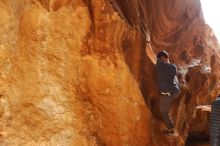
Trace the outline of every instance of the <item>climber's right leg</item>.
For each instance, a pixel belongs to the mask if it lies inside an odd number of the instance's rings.
[[[173,124],[171,120],[170,119],[168,113],[169,115],[170,102],[171,104],[172,98],[168,95],[161,95],[160,98],[160,109],[163,120],[165,123],[168,129],[169,130],[173,128]]]
[[[179,92],[176,93],[168,95],[161,94],[160,99],[160,109],[162,117],[167,127],[167,131],[166,129],[164,132],[169,134],[178,135],[178,133],[174,128],[173,122],[171,120],[169,116],[169,112],[171,104],[172,101],[178,97],[179,93]]]

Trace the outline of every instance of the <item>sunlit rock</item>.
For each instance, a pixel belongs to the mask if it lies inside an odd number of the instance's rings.
[[[195,110],[195,106],[199,104],[210,104],[216,96],[218,90],[219,64],[219,47],[216,39],[211,30],[204,22],[199,1],[187,1],[137,0],[126,1],[122,0],[0,0],[0,7],[0,39],[0,145],[15,146],[25,145],[30,146],[133,146],[166,146],[171,145],[184,146],[188,136],[208,137],[208,114]],[[165,126],[161,121],[158,105],[159,99],[156,83],[155,66],[155,53],[165,49],[171,54],[171,59],[178,67],[182,91],[179,98],[173,105],[170,115],[175,122],[176,127],[180,133],[180,137],[170,137],[162,134],[159,129]]]

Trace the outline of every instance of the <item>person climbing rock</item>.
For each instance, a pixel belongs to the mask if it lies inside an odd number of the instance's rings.
[[[210,140],[211,146],[220,146],[220,95],[218,95],[218,96],[214,102],[213,101],[212,105],[197,106],[197,109],[202,109],[204,111],[209,111],[211,112],[210,119]]]
[[[159,105],[162,117],[167,127],[168,128],[162,131],[168,134],[177,134],[175,130],[174,131],[174,126],[170,118],[169,117],[169,112],[170,106],[172,101],[177,98],[180,92],[180,90],[178,80],[176,75],[177,73],[177,68],[175,64],[170,63],[169,56],[169,54],[165,51],[163,51],[158,53],[157,58],[156,68],[157,76],[157,82],[160,93],[160,105]]]

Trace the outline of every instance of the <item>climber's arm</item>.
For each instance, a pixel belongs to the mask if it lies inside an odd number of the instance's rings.
[[[206,111],[211,112],[211,105],[202,105],[195,107],[198,109],[202,109],[202,111]]]

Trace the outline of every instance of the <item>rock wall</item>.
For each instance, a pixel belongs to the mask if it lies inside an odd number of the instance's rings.
[[[118,0],[112,0],[112,4],[119,13],[133,28],[142,32],[146,42],[146,53],[142,53],[145,62],[141,61],[144,68],[141,74],[142,79],[139,83],[141,86],[141,91],[151,110],[154,118],[158,121],[161,119],[159,114],[158,101],[159,101],[157,88],[155,85],[155,54],[162,50],[166,50],[170,53],[171,59],[178,67],[178,75],[181,85],[181,95],[173,104],[170,115],[175,122],[175,125],[181,135],[178,141],[181,143],[175,143],[172,138],[167,140],[172,143],[164,145],[183,145],[187,139],[188,136],[192,137],[203,138],[208,137],[208,126],[209,116],[207,113],[195,110],[196,105],[205,104],[210,104],[219,92],[219,71],[218,67],[219,63],[219,45],[211,29],[205,24],[199,0],[193,1],[188,0],[184,1],[178,0],[165,1],[161,0],[153,1],[140,1],[134,0],[131,2],[126,2]],[[132,63],[126,63],[132,68]]]
[[[15,146],[25,145],[30,146],[49,145],[60,146],[166,146],[170,145],[183,146],[189,134],[199,136],[207,134],[208,115],[199,111],[195,113],[194,108],[197,104],[210,103],[216,96],[218,89],[219,54],[217,41],[209,28],[204,22],[199,1],[188,1],[172,0],[167,2],[160,0],[154,1],[94,0],[0,0],[0,52],[0,145]],[[174,62],[179,66],[179,77],[182,84],[182,91],[181,95],[172,108],[171,117],[175,120],[175,124],[181,134],[180,138],[172,138],[162,135],[159,129],[163,127],[158,108],[158,94],[155,82],[155,53],[166,48],[170,53]]]

